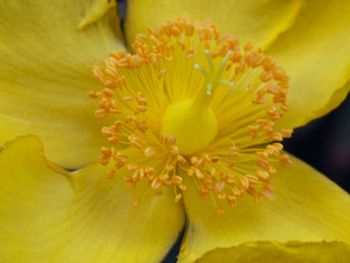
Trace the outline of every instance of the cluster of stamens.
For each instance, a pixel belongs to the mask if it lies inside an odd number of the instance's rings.
[[[223,212],[224,202],[234,207],[238,199],[245,193],[258,199],[263,196],[271,197],[270,176],[276,172],[275,164],[277,160],[283,165],[291,163],[288,156],[282,152],[282,140],[291,136],[292,130],[288,129],[275,130],[275,125],[288,109],[286,102],[288,79],[282,68],[278,67],[272,59],[250,43],[241,48],[238,38],[227,35],[221,35],[217,27],[211,24],[193,24],[184,19],[173,22],[168,22],[157,29],[150,29],[148,35],[138,35],[133,45],[134,55],[124,52],[112,53],[105,61],[104,67],[95,67],[94,72],[103,85],[102,91],[92,91],[89,96],[99,100],[99,107],[96,111],[96,116],[102,118],[113,115],[115,120],[111,125],[103,127],[101,131],[111,146],[102,148],[100,162],[104,165],[112,165],[108,177],[123,175],[130,187],[134,187],[145,179],[155,194],[161,194],[163,186],[175,188],[175,201],[182,199],[182,191],[186,190],[183,175],[192,178],[202,196],[211,196],[219,212]],[[208,97],[208,104],[215,113],[219,124],[217,136],[208,146],[190,156],[182,154],[177,144],[175,135],[162,133],[160,119],[169,104],[182,99],[190,98],[205,85],[204,95]],[[172,84],[175,78],[186,78],[190,79],[180,87]],[[176,70],[186,76],[176,76]],[[198,88],[189,86],[198,83]]]

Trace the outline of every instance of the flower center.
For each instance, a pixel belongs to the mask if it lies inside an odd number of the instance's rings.
[[[94,73],[103,85],[102,91],[91,91],[90,96],[100,101],[96,114],[100,118],[115,119],[112,123],[102,128],[101,132],[111,146],[101,148],[101,163],[111,167],[108,177],[122,175],[131,187],[136,187],[140,181],[148,181],[149,188],[158,196],[164,187],[173,187],[175,201],[179,201],[185,188],[184,176],[190,178],[203,196],[210,196],[220,212],[226,205],[235,206],[237,199],[246,194],[258,199],[262,197],[271,195],[269,180],[276,171],[277,160],[282,164],[290,163],[287,155],[282,152],[282,139],[291,136],[292,130],[283,128],[276,128],[276,123],[287,112],[286,97],[288,86],[288,78],[282,68],[278,67],[272,59],[250,43],[242,47],[236,37],[220,34],[218,28],[211,24],[193,24],[183,19],[166,23],[157,29],[150,29],[149,35],[138,35],[133,45],[134,55],[121,51],[110,55],[105,61],[105,67],[94,67]]]

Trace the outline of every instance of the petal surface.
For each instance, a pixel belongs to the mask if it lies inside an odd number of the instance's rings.
[[[287,72],[291,79],[290,86],[290,90],[288,94],[288,103],[290,110],[283,119],[283,126],[296,127],[300,126],[327,113],[336,107],[343,101],[350,89],[350,85],[346,84],[350,78],[350,19],[349,15],[350,9],[350,2],[345,0],[329,1],[324,0],[320,1],[307,1],[298,15],[294,24],[287,31],[280,35],[267,52],[270,53]]]
[[[23,137],[5,146],[0,155],[1,182],[0,187],[0,231],[1,235],[0,244],[1,248],[0,253],[1,261],[10,263],[15,262],[159,262],[176,239],[184,221],[183,206],[174,204],[172,193],[165,192],[161,197],[145,196],[138,207],[133,207],[133,203],[136,197],[143,193],[142,189],[131,190],[126,185],[121,175],[109,180],[105,176],[105,168],[98,165],[92,165],[71,175],[46,160],[43,156],[41,143],[33,137]]]
[[[349,255],[350,251],[349,246],[343,243],[337,242],[302,243],[296,242],[291,242],[287,244],[280,244],[276,242],[257,242],[238,246],[238,247],[230,249],[216,249],[205,254],[205,255],[194,262],[201,263],[211,263],[220,262],[224,263],[237,262],[253,263],[258,262],[269,262],[273,263],[277,262],[292,263],[345,263],[349,262]]]
[[[262,47],[266,47],[282,32],[292,24],[294,18],[298,12],[302,2],[298,0],[290,1],[276,1],[256,0],[253,4],[248,1],[241,1],[237,0],[229,1],[200,0],[190,1],[185,0],[171,1],[162,0],[155,2],[151,0],[131,0],[128,4],[127,18],[126,23],[128,45],[132,43],[135,35],[138,33],[145,33],[148,27],[158,26],[165,21],[175,19],[183,15],[188,16],[193,19],[204,20],[209,20],[217,24],[223,33],[229,33],[237,35],[243,42],[250,41],[254,42]]]
[[[99,135],[101,125],[96,122],[93,112],[96,106],[87,95],[88,91],[99,87],[99,83],[92,74],[92,67],[102,62],[104,58],[110,51],[122,48],[122,43],[120,30],[114,2],[105,0],[53,1],[28,1],[6,0],[0,2],[0,113],[0,143],[24,134],[34,134],[42,138],[46,147],[46,152],[49,158],[67,167],[74,168],[96,160],[103,140]]]
[[[246,197],[238,201],[235,208],[226,207],[224,214],[218,214],[215,209],[210,198],[204,199],[200,197],[196,188],[189,188],[184,193],[184,200],[189,222],[180,262],[215,262],[213,258],[222,259],[216,262],[236,262],[255,262],[259,258],[264,258],[264,262],[276,262],[277,258],[285,262],[350,262],[350,199],[349,195],[322,175],[298,159],[293,158],[294,165],[280,169],[272,179],[272,186],[274,193],[274,200],[264,200],[256,202]]]

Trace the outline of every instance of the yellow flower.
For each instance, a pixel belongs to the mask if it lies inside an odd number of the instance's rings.
[[[290,135],[291,130],[327,113],[338,105],[349,91],[350,62],[349,27],[350,1],[255,1],[254,5],[239,1],[163,1],[135,0],[129,2],[126,24],[126,41],[137,55],[130,55],[125,52],[113,1],[101,0],[22,1],[8,0],[0,2],[0,95],[0,139],[2,143],[21,136],[3,146],[0,155],[1,180],[0,189],[0,262],[160,262],[186,225],[179,262],[350,262],[350,200],[348,194],[298,159],[291,157],[292,165],[280,166],[276,160],[286,164],[290,163],[279,142]],[[239,36],[242,44],[234,37],[219,33],[217,28],[208,22],[192,23],[185,19],[176,19],[184,15],[203,21],[210,19],[224,32]],[[95,102],[87,97],[88,90],[91,97],[98,99],[97,120],[93,115]],[[148,34],[138,36],[132,46],[136,33],[146,33],[148,25],[153,27]],[[285,69],[286,73],[265,53],[272,56]],[[61,168],[82,168],[73,172],[68,172]],[[264,52],[252,45],[251,41],[262,47]],[[264,196],[273,199],[254,202]],[[176,22],[162,23],[169,18]],[[101,145],[101,160],[97,162]],[[90,71],[95,64],[94,75]]]

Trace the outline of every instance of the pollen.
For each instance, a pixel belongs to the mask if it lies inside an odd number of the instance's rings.
[[[95,113],[98,118],[105,118],[110,124],[101,128],[101,134],[106,138],[107,146],[101,148],[100,163],[111,168],[106,177],[122,176],[130,187],[136,187],[143,181],[155,195],[160,195],[166,187],[174,190],[174,201],[179,203],[190,183],[194,184],[204,199],[208,197],[214,204],[218,212],[223,212],[226,207],[234,207],[239,199],[246,195],[258,199],[272,196],[270,181],[278,168],[291,163],[281,144],[283,139],[291,137],[293,131],[286,127],[280,128],[279,122],[288,109],[286,102],[289,79],[284,70],[252,43],[242,44],[236,36],[221,34],[216,26],[210,23],[193,23],[186,19],[182,18],[175,21],[165,23],[159,27],[137,36],[132,46],[133,52],[129,54],[125,51],[113,52],[105,59],[103,66],[96,67],[92,70],[102,84],[102,90],[90,91],[90,96],[98,101],[98,107]]]

